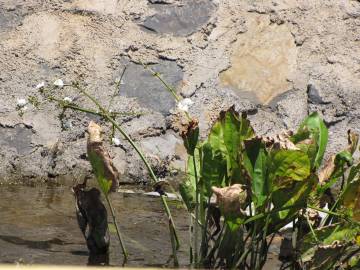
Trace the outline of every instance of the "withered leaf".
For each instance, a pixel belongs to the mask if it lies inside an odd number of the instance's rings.
[[[225,215],[230,214],[240,215],[242,213],[241,210],[242,209],[246,207],[247,196],[247,192],[243,185],[239,184],[235,184],[233,185],[228,187],[220,188],[214,186],[213,185],[212,190],[216,196],[216,203],[223,212]]]
[[[119,182],[119,173],[113,163],[109,153],[103,144],[101,127],[94,122],[92,120],[89,124],[88,129],[89,136],[87,142],[87,151],[89,159],[95,174],[100,186],[106,194],[109,190],[114,191],[118,188]],[[107,184],[110,183],[111,187]]]

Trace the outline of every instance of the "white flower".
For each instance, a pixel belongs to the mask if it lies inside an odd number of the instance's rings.
[[[25,106],[28,102],[26,99],[22,98],[18,99],[17,100],[17,106],[20,108],[26,107]]]
[[[119,77],[115,79],[115,83],[117,84],[124,85],[125,84],[123,80],[121,79],[119,78],[121,77]]]
[[[121,143],[120,139],[116,137],[114,137],[112,138],[112,142],[115,146],[119,146]]]
[[[57,79],[54,83],[54,85],[60,88],[62,88],[64,85],[63,81],[61,79]]]
[[[179,104],[177,106],[179,110],[187,112],[189,109],[189,108],[193,103],[193,102],[190,98],[186,98],[184,99],[177,103]]]
[[[45,87],[45,82],[44,81],[42,82],[38,84],[37,83],[36,89],[41,89]]]
[[[73,101],[72,98],[68,97],[66,97],[62,100],[67,103],[71,103]]]

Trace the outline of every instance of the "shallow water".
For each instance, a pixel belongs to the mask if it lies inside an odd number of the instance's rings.
[[[48,264],[67,265],[86,265],[88,261],[88,252],[85,241],[78,226],[75,214],[75,203],[73,195],[69,187],[59,186],[0,186],[0,263]],[[111,197],[118,219],[120,227],[129,255],[129,261],[127,266],[160,267],[172,266],[172,261],[168,265],[168,261],[171,251],[166,217],[161,204],[159,198],[137,193],[113,193]],[[184,267],[188,266],[188,217],[184,209],[178,201],[168,201],[178,230],[181,246],[178,256],[180,265]],[[121,265],[122,261],[121,251],[116,236],[111,233],[110,265]],[[276,258],[278,242],[269,253],[269,262],[265,269],[278,269],[279,263]]]
[[[2,186],[0,190],[1,195],[0,202],[0,263],[12,263],[19,262],[28,264],[59,264],[86,265],[88,258],[88,253],[85,241],[77,224],[74,199],[69,187],[46,187]],[[159,199],[137,194],[129,194],[117,193],[112,195],[113,204],[117,214],[121,231],[129,254],[129,266],[162,266],[166,265],[171,249],[166,218]],[[180,265],[187,265],[186,243],[188,235],[187,218],[184,209],[180,209],[177,202],[170,202],[174,218],[177,225],[182,245],[179,255]],[[111,238],[111,244],[110,265],[120,265],[122,261],[121,251],[118,245],[117,238],[112,233]]]

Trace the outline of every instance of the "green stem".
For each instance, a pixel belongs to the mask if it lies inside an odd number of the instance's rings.
[[[107,111],[111,110],[110,109],[114,98],[120,90],[120,87],[122,79],[125,73],[127,67],[125,66],[122,72],[118,83],[116,83],[114,92],[109,102]]]
[[[128,255],[124,244],[122,238],[117,222],[115,213],[111,202],[106,193],[105,196],[105,197],[110,209],[114,225],[115,225],[116,232],[121,246],[124,257],[123,266],[125,265],[128,259]]]
[[[343,217],[342,214],[337,213],[330,211],[319,208],[314,206],[308,205],[307,207],[314,210],[318,210],[316,211],[327,213],[327,214],[339,217]]]
[[[199,183],[198,179],[196,161],[195,154],[194,152],[192,156],[193,160],[194,168],[195,182],[196,186],[195,193],[195,218],[194,237],[194,258],[195,266],[197,269],[199,261],[198,255],[199,249],[198,243],[199,239],[199,226],[197,222],[199,219],[199,194]]]
[[[137,153],[146,166],[149,173],[154,182],[158,182],[159,181],[156,176],[147,160],[146,159],[141,151],[130,137],[117,123],[109,114],[99,103],[97,100],[90,95],[84,90],[80,88],[77,84],[72,85],[92,101],[102,112],[104,114],[104,118],[114,125],[117,130],[121,133],[130,144]],[[173,227],[173,231],[176,244],[176,249],[178,250],[180,246],[175,224],[169,208],[165,198],[163,195],[160,195],[162,203],[164,207],[167,216]]]
[[[174,227],[173,229],[172,224],[169,220],[170,239],[172,248],[174,264],[174,267],[178,267],[179,265],[177,255],[177,249],[176,242],[174,238],[175,238],[174,235]]]
[[[259,260],[259,269],[258,266],[256,268],[260,270],[265,263],[267,256],[267,241],[266,237],[267,237],[268,228],[270,220],[270,215],[267,215],[266,217],[265,228],[262,234],[262,238],[260,250]],[[272,196],[270,195],[267,201],[267,206],[265,209],[265,210],[270,211]]]
[[[319,240],[316,235],[312,225],[307,214],[305,212],[306,219],[309,226],[312,234],[316,242],[319,242]]]
[[[141,61],[140,62],[146,70],[148,70],[152,75],[160,80],[160,81],[165,87],[174,97],[177,102],[181,101],[180,100],[180,97],[177,95],[175,90],[163,80],[159,73],[155,72],[149,67],[146,65]]]

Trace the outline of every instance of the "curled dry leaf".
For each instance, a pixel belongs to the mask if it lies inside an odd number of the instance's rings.
[[[199,135],[199,131],[198,120],[194,118],[191,118],[185,127],[181,130],[181,136],[184,142],[184,145],[189,155],[193,155],[197,144]]]
[[[292,142],[291,142],[290,138],[293,134],[293,132],[289,130],[281,132],[281,133],[274,136],[257,136],[256,138],[261,140],[265,145],[268,148],[278,149],[295,150],[301,150]]]
[[[355,152],[359,141],[359,134],[356,133],[349,129],[348,132],[348,146],[347,150],[352,154]]]
[[[228,187],[220,188],[214,186],[213,185],[212,190],[216,196],[216,203],[219,207],[224,213],[226,215],[230,214],[241,215],[242,213],[242,209],[246,207],[247,196],[247,192],[243,185],[238,184],[234,184],[234,185]]]
[[[330,177],[334,171],[335,169],[335,159],[336,155],[332,155],[326,162],[324,166],[319,173],[319,182],[321,185],[325,183]]]
[[[119,184],[119,172],[113,164],[112,160],[109,153],[103,144],[101,127],[94,122],[92,120],[89,124],[88,129],[89,136],[87,142],[87,150],[90,161],[94,170],[94,164],[90,157],[94,157],[101,162],[97,165],[102,166],[98,169],[104,174],[103,176],[107,181],[111,181],[111,189],[112,191],[116,190]],[[97,174],[98,181],[101,181]]]

